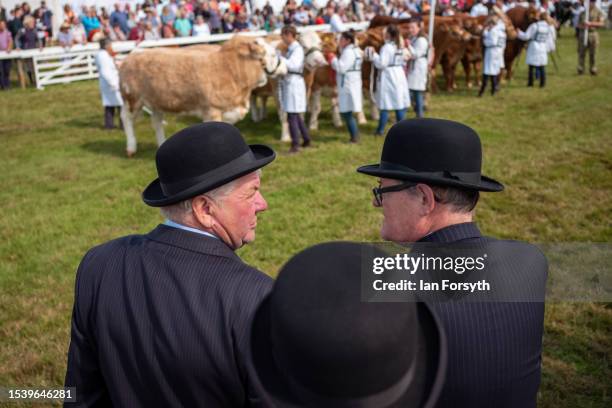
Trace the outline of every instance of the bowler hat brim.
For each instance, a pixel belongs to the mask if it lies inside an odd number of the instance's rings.
[[[201,181],[184,190],[169,196],[165,195],[159,177],[150,183],[142,194],[142,199],[147,205],[155,207],[161,207],[171,205],[214,189],[263,167],[275,159],[275,152],[267,146],[255,144],[249,146],[253,154],[254,159],[246,163],[241,162],[236,165],[226,169],[220,174],[215,174],[210,177],[206,177]]]
[[[263,406],[296,408],[298,407],[313,406],[341,408],[348,407],[396,408],[414,406],[433,408],[442,389],[446,375],[447,357],[447,347],[446,338],[440,321],[427,304],[422,302],[417,303],[418,323],[420,327],[414,329],[418,334],[414,373],[418,373],[406,387],[404,392],[392,402],[384,407],[377,403],[371,403],[373,396],[345,399],[336,397],[326,402],[326,396],[317,396],[316,402],[295,391],[295,387],[287,377],[292,373],[286,373],[277,365],[272,351],[273,347],[269,335],[271,327],[270,312],[271,304],[269,295],[258,307],[253,320],[251,332],[251,358],[249,366],[258,396],[262,400]],[[383,390],[377,397],[386,397]]]
[[[419,182],[427,184],[441,185],[488,192],[501,192],[504,188],[503,184],[491,178],[484,176],[480,176],[480,182],[476,183],[467,182],[459,179],[443,176],[436,176],[428,174],[421,174],[417,172],[410,172],[392,169],[385,169],[379,164],[360,166],[357,171],[361,173],[373,176],[401,180]]]

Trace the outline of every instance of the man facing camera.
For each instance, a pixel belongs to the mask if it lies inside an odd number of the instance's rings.
[[[480,192],[498,192],[504,190],[502,184],[481,174],[482,151],[479,137],[473,129],[456,122],[437,119],[402,120],[390,129],[384,143],[380,164],[359,167],[358,172],[379,177],[379,187],[374,189],[374,207],[382,208],[384,219],[380,236],[385,240],[401,243],[425,243],[422,247],[436,245],[449,247],[497,248],[496,256],[489,256],[486,276],[497,280],[496,293],[512,293],[512,297],[497,301],[494,297],[485,302],[456,301],[466,299],[446,293],[444,301],[432,302],[431,306],[441,320],[448,337],[448,369],[445,383],[437,407],[494,407],[498,408],[535,407],[541,372],[541,356],[544,310],[543,302],[547,271],[546,260],[535,246],[514,241],[501,241],[482,236],[473,219]],[[533,301],[524,301],[521,294],[528,294]],[[457,275],[462,279],[467,275]]]
[[[275,158],[275,152],[263,145],[247,145],[237,128],[224,123],[208,122],[181,130],[162,145],[156,155],[158,178],[144,190],[143,199],[146,204],[159,208],[167,221],[147,234],[123,237],[91,249],[84,257],[77,272],[71,336],[65,385],[76,388],[78,402],[67,406],[164,407],[243,407],[252,398],[245,368],[248,333],[255,307],[271,288],[272,280],[261,272],[243,263],[233,251],[254,240],[258,213],[267,210],[267,204],[260,192],[260,169]]]

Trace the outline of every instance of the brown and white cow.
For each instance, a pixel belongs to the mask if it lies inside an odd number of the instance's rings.
[[[137,144],[133,126],[134,117],[145,107],[152,111],[151,119],[159,145],[165,140],[162,122],[164,113],[189,113],[198,115],[205,121],[212,120],[234,123],[242,119],[249,110],[249,98],[252,90],[265,83],[267,76],[274,77],[286,73],[286,66],[282,64],[274,49],[260,39],[237,35],[216,49],[209,50],[164,48],[151,49],[133,53],[126,57],[120,68],[120,87],[124,102],[121,115],[127,140],[127,153],[129,157],[136,152]]]

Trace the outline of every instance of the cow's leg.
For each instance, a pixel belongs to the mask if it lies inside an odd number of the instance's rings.
[[[251,118],[253,122],[258,122],[262,119],[261,118],[258,111],[257,105],[258,97],[255,93],[251,93],[250,98],[250,108]]]
[[[309,111],[310,115],[309,120],[309,130],[317,130],[319,125],[318,121],[318,117],[320,113],[321,109],[321,88],[311,91],[309,107]]]
[[[232,110],[228,111],[222,113],[222,120],[227,123],[234,124],[241,120],[245,117],[249,110],[248,108],[242,107],[237,107]]]
[[[338,99],[337,95],[333,95],[332,100],[331,98],[332,108],[332,120],[334,127],[338,128],[342,127],[342,121],[340,115],[339,108]]]
[[[469,89],[471,89],[473,85],[471,79],[471,64],[469,60],[464,56],[461,61],[464,71],[465,75],[466,87]]]
[[[216,121],[218,122],[223,121],[223,112],[217,109],[209,109],[206,113],[201,116],[204,118],[204,121]]]
[[[267,118],[267,101],[268,97],[269,96],[265,95],[261,97],[260,96],[261,104],[259,111],[259,116],[260,120],[263,120]]]
[[[135,112],[131,112],[127,102],[122,106],[120,115],[123,125],[124,130],[126,137],[126,153],[128,157],[132,157],[136,153],[137,149],[137,141],[135,136],[134,127],[134,122]]]
[[[278,106],[277,109],[278,116],[281,123],[281,139],[279,139],[283,142],[291,142],[291,139],[289,130],[289,126],[287,117],[287,113],[282,110],[282,107]]]
[[[151,116],[151,123],[155,131],[158,146],[161,146],[165,140],[164,130],[163,125],[163,112],[159,111],[153,110]]]

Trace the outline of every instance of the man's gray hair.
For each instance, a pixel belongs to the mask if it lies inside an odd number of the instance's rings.
[[[466,213],[473,211],[479,199],[479,191],[445,186],[429,186],[431,187],[438,202],[448,205],[452,208],[453,212]]]
[[[192,201],[194,197],[193,197],[172,205],[160,207],[160,213],[165,218],[178,223],[184,223],[185,217],[192,213]],[[205,193],[201,194],[213,200],[220,206],[222,206],[224,200],[236,187],[240,178],[238,178]],[[261,176],[261,170],[259,169],[255,173]]]

